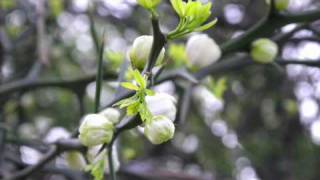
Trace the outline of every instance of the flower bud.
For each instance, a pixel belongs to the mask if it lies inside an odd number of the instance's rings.
[[[144,130],[144,134],[147,138],[152,144],[160,144],[169,140],[173,138],[175,127],[172,121],[166,117],[164,116],[154,116],[149,124],[146,124]]]
[[[218,99],[215,95],[204,86],[197,86],[193,89],[192,96],[193,100],[197,105],[198,110],[206,117],[210,117],[214,116],[219,112],[223,110],[224,104],[223,100]]]
[[[271,63],[276,57],[278,53],[278,48],[277,44],[270,40],[266,38],[263,38],[256,40],[252,43],[251,52],[251,56],[253,60],[259,63]]]
[[[290,2],[290,0],[275,0],[275,7],[278,11],[282,11],[287,9]],[[266,0],[266,2],[269,6],[270,5],[270,1],[272,0]]]
[[[289,4],[290,0],[276,0],[275,3],[276,8],[278,11],[282,11],[287,9]]]
[[[70,132],[65,129],[66,128],[60,127],[52,127],[49,131],[45,136],[44,138],[44,142],[49,143],[54,143],[59,140],[61,139],[65,139],[70,138],[71,135]]]
[[[68,166],[72,169],[77,170],[84,170],[86,168],[86,164],[87,165],[85,160],[82,154],[76,151],[72,151],[65,153],[65,155],[64,156]]]
[[[151,36],[144,35],[139,37],[138,37],[134,40],[133,45],[129,51],[129,53],[128,51],[129,58],[133,67],[139,70],[142,70],[147,62],[149,58],[150,53],[152,48],[153,41],[153,37]],[[160,53],[157,59],[157,63],[161,63],[164,57],[165,51],[165,49],[163,48]]]
[[[82,144],[86,146],[93,146],[105,143],[109,143],[112,138],[113,134],[114,127],[111,121],[109,120],[104,116],[100,114],[90,114],[85,116],[80,126],[79,131],[79,138]]]
[[[147,9],[152,9],[156,7],[161,1],[162,0],[137,0],[138,4]]]
[[[120,118],[120,113],[117,109],[113,108],[107,108],[105,109],[98,114],[100,114],[104,116],[114,124],[117,124],[119,122]]]
[[[149,110],[152,114],[152,115],[156,116],[160,115],[164,116],[168,118],[172,121],[174,121],[176,116],[176,99],[172,96],[168,94],[164,93],[156,93],[155,95],[151,96],[146,96],[146,98],[145,99]]]
[[[198,35],[193,35],[188,41],[186,47],[186,48],[187,57],[191,66],[197,69],[205,67],[217,61],[221,56],[221,52],[220,48],[212,38],[205,34],[196,34]]]

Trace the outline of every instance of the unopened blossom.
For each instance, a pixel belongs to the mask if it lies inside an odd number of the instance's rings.
[[[168,94],[164,93],[156,93],[155,95],[151,96],[146,96],[146,102],[149,110],[154,116],[159,115],[165,116],[166,117],[173,121],[175,120],[177,110],[176,109],[176,99],[172,96]]]
[[[87,164],[83,156],[80,152],[74,151],[69,151],[71,152],[66,152],[64,156],[68,166],[72,169],[77,170],[84,170],[87,165]]]
[[[140,36],[135,39],[131,48],[128,53],[128,54],[132,67],[137,69],[142,70],[148,61],[152,47],[153,41],[153,36],[147,35],[142,35],[144,36]],[[164,57],[165,51],[165,49],[163,48],[160,53],[157,59],[157,63],[161,63]]]
[[[196,34],[191,37],[188,41],[186,47],[187,58],[189,62],[189,63],[192,67],[197,69],[205,67],[217,61],[218,61],[221,56],[221,50],[214,40],[207,35],[205,34]]]
[[[118,109],[114,108],[107,108],[105,109],[98,114],[100,114],[104,116],[114,124],[117,124],[119,122],[120,118],[120,113]]]
[[[81,143],[86,146],[93,146],[105,143],[109,143],[111,140],[113,136],[114,127],[112,122],[104,116],[100,114],[89,114],[84,117],[79,129],[79,138]]]
[[[265,38],[261,38],[256,40],[252,43],[251,50],[251,56],[254,61],[260,63],[270,63],[274,61],[277,56],[278,52],[278,48],[277,44],[269,39]]]
[[[150,123],[145,125],[144,130],[144,134],[147,138],[152,144],[160,144],[165,142],[173,138],[175,130],[175,127],[172,121],[166,117],[164,116],[154,116]]]

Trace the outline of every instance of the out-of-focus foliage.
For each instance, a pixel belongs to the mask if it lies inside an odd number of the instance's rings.
[[[119,138],[121,166],[119,173],[120,179],[131,179],[137,175],[151,179],[166,174],[184,175],[196,179],[236,179],[240,180],[259,179],[318,179],[320,175],[318,168],[320,164],[320,123],[319,119],[320,71],[317,67],[294,65],[285,66],[281,69],[271,65],[254,65],[213,76],[200,83],[203,91],[193,91],[189,94],[184,95],[185,81],[178,79],[160,85],[152,90],[170,93],[178,99],[178,110],[181,105],[182,99],[188,96],[191,102],[186,119],[176,121],[176,133],[172,141],[158,146],[151,145],[143,135],[143,126],[124,132]],[[45,1],[45,31],[44,38],[48,51],[49,65],[40,65],[38,47],[38,18],[37,1],[25,0],[0,0],[0,49],[1,81],[0,90],[4,87],[9,87],[10,83],[28,79],[28,83],[53,81],[49,86],[28,87],[22,90],[0,96],[1,121],[0,128],[8,127],[6,145],[4,153],[0,153],[6,163],[0,163],[0,171],[13,172],[20,170],[33,159],[36,163],[45,150],[37,141],[45,143],[65,131],[73,132],[78,127],[81,118],[84,114],[94,112],[95,83],[82,83],[82,78],[93,75],[96,71],[96,51],[94,41],[91,37],[89,11],[93,18],[99,39],[105,38],[104,69],[107,73],[102,90],[101,106],[103,107],[124,91],[119,86],[118,80],[132,82],[134,76],[131,71],[121,73],[121,68],[129,66],[128,52],[135,38],[144,35],[151,35],[152,31],[148,12],[138,6],[135,0],[51,0]],[[212,11],[198,12],[199,15],[217,17],[218,21],[214,28],[210,28],[205,32],[220,45],[246,32],[265,16],[269,7],[264,0],[212,0]],[[304,61],[309,60],[316,61],[320,60],[319,29],[319,20],[308,26],[304,26],[285,42],[279,43],[279,59]],[[168,44],[164,62],[171,68],[164,70],[192,69],[188,63],[185,47],[189,35]],[[181,20],[169,1],[164,1],[157,6],[162,31],[169,34]],[[319,8],[319,0],[291,0],[287,9],[283,9],[282,13],[299,13]],[[288,32],[301,24],[288,24],[268,34],[272,37]],[[42,170],[30,178],[37,179],[63,179],[62,175],[49,177]],[[68,169],[62,157],[47,166]],[[56,127],[64,128],[51,137],[49,132]],[[187,34],[187,30],[171,36],[179,38]],[[76,82],[57,85],[61,81],[68,82],[79,78],[81,82]],[[242,49],[233,54],[246,53],[249,49]]]

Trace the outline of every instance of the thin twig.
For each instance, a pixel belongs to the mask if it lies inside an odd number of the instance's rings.
[[[152,69],[156,63],[157,58],[160,53],[166,42],[166,38],[165,37],[161,31],[159,25],[158,18],[154,15],[152,15],[151,22],[152,22],[153,32],[153,41],[152,48],[150,54],[149,59],[144,69],[143,73],[148,73],[150,74]]]
[[[38,0],[36,4],[37,18],[36,26],[37,30],[37,44],[38,56],[39,60],[42,64],[49,65],[48,50],[48,45],[46,32],[45,19],[45,0]]]
[[[50,147],[50,149],[43,157],[39,162],[34,165],[29,166],[20,171],[9,177],[7,177],[3,180],[18,180],[23,179],[30,176],[38,170],[43,168],[46,164],[54,159],[60,154],[63,152],[68,151],[74,150],[83,151],[84,147],[81,144],[77,139],[62,139],[60,140],[59,140]]]
[[[96,78],[96,85],[95,102],[95,113],[97,113],[99,111],[101,95],[101,91],[103,80],[103,55],[105,42],[103,37],[103,39],[100,48],[98,56],[98,62]]]

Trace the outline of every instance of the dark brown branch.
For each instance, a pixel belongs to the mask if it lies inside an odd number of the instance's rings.
[[[81,87],[85,86],[89,83],[94,81],[96,77],[95,78],[95,74],[91,74],[84,77],[72,80],[39,80],[33,81],[28,79],[24,79],[10,83],[4,84],[0,87],[0,97],[3,96],[7,96],[13,93],[18,92],[32,90],[39,88],[50,87],[55,87],[64,88],[76,91]],[[106,80],[110,79],[114,79],[118,76],[116,74],[108,72],[110,73],[104,73],[104,79]]]
[[[303,65],[311,67],[318,67],[319,69],[320,65],[320,60],[291,60],[277,59],[276,62],[277,64],[285,66],[288,65]]]
[[[277,14],[271,13],[266,16],[258,22],[255,26],[250,29],[245,33],[237,38],[233,39],[234,40],[229,41],[221,46],[222,50],[223,50],[224,54],[236,51],[237,50],[242,50],[248,48],[253,40],[260,37],[264,37],[269,36],[277,29],[287,24],[294,23],[308,23],[320,19],[320,11],[319,9],[311,11],[294,14]]]
[[[157,59],[160,53],[166,42],[166,38],[165,37],[161,31],[159,26],[159,22],[157,18],[153,15],[152,19],[151,19],[153,30],[153,42],[151,51],[148,62],[147,63],[144,70],[145,73],[151,73],[152,68],[155,66],[156,62]]]

